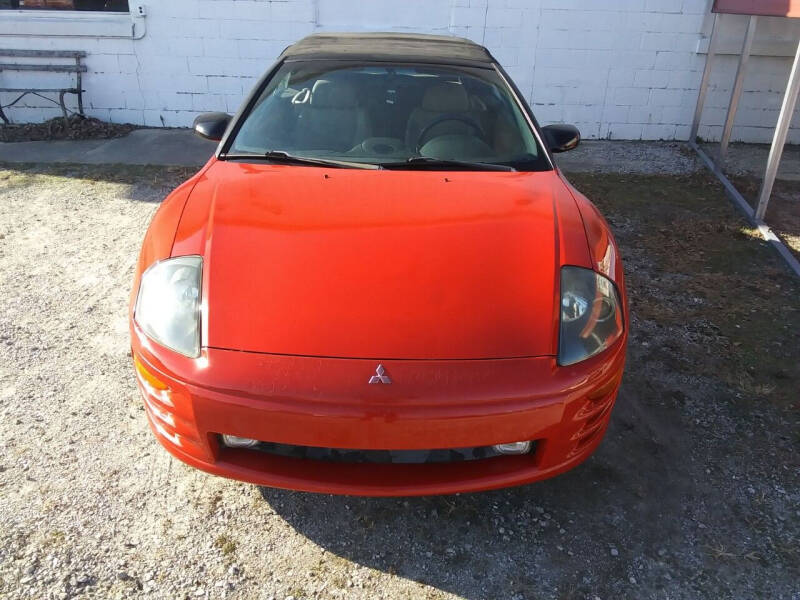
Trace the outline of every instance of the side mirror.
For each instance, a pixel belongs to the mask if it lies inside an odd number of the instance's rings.
[[[558,153],[572,150],[578,146],[581,140],[580,132],[575,126],[564,124],[555,124],[543,127],[542,131],[546,142],[553,153]]]
[[[195,118],[193,125],[194,132],[201,137],[215,141],[220,141],[232,118],[228,113],[216,112],[212,113],[205,113],[200,115]]]

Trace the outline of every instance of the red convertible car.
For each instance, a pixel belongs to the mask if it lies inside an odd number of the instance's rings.
[[[586,460],[603,438],[621,380],[626,350],[627,305],[620,254],[608,226],[591,202],[569,184],[554,162],[553,153],[573,149],[581,138],[574,126],[539,126],[515,86],[486,49],[467,40],[436,36],[381,34],[326,34],[310,36],[286,49],[234,117],[218,112],[197,117],[195,131],[221,143],[201,171],[170,194],[156,213],[144,240],[131,294],[130,321],[133,360],[149,423],[159,442],[181,461],[211,473],[267,486],[328,493],[368,495],[420,495],[482,490],[526,483],[560,474]]]

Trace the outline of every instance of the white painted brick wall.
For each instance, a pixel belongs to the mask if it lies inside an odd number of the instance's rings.
[[[77,37],[0,36],[0,48],[81,49],[88,51],[85,103],[87,113],[103,119],[155,126],[187,126],[199,112],[215,110],[234,112],[257,79],[289,43],[314,31],[413,31],[464,36],[486,45],[510,73],[542,123],[573,121],[587,138],[638,139],[685,139],[688,135],[705,55],[696,53],[698,42],[708,31],[708,0],[362,0],[145,0],[147,34],[140,40]],[[771,138],[790,65],[790,58],[753,56],[733,135],[736,140],[765,142]],[[736,66],[736,56],[719,56],[711,83],[700,135],[713,140],[720,135]],[[59,115],[59,109],[34,97],[7,111],[15,121],[35,121]],[[0,73],[0,83],[47,82],[48,87],[64,75]],[[789,141],[800,144],[800,118],[796,117]],[[743,17],[726,16],[728,27],[740,28]],[[795,33],[800,37],[800,23],[795,23]],[[4,93],[0,103],[11,99]]]

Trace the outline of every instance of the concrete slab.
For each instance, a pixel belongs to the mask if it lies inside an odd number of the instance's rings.
[[[215,150],[217,144],[198,137],[190,129],[138,129],[124,137],[107,140],[56,141],[0,143],[0,162],[17,162],[42,163],[57,162],[87,164],[138,164],[192,166],[202,166]],[[684,142],[659,142],[592,140],[583,142],[577,149],[556,156],[557,164],[566,171],[650,174],[685,174],[700,170],[704,167],[694,152]],[[762,176],[769,149],[768,145],[744,144],[731,144],[729,151],[728,173]],[[778,176],[780,179],[800,180],[800,146],[787,146]],[[714,145],[704,145],[708,152],[715,153]]]
[[[198,137],[189,129],[138,129],[124,137],[105,140],[0,143],[0,162],[59,162],[89,164],[140,164],[198,166],[204,164],[214,151],[216,144]],[[687,152],[685,144],[664,142],[585,141],[574,151],[557,155],[557,163],[566,170],[583,171],[676,174],[690,172],[702,168],[693,152]]]
[[[131,132],[127,137],[111,139],[101,146],[87,151],[83,161],[92,164],[109,163],[199,166],[204,164],[211,156],[218,144],[201,138],[188,129],[165,130],[153,129],[142,129]]]
[[[190,129],[138,129],[124,137],[105,140],[53,141],[0,143],[0,162],[20,162],[41,163],[56,162],[86,164],[139,164],[189,166],[202,166],[215,151],[216,143],[198,137]]]
[[[83,162],[83,156],[89,151],[103,145],[109,140],[91,140],[69,141],[47,141],[0,143],[0,162],[50,163],[55,162]]]

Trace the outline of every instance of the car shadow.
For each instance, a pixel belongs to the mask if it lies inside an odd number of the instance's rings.
[[[260,487],[264,500],[297,531],[326,550],[361,565],[468,598],[583,597],[587,594],[617,594],[630,583],[632,558],[659,557],[664,547],[677,548],[684,542],[677,521],[691,491],[672,474],[673,449],[655,434],[623,385],[606,439],[594,456],[573,471],[547,481],[511,489],[461,495],[413,498],[365,498],[308,494]]]

